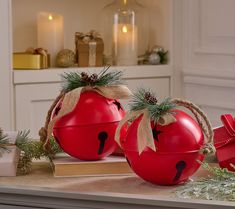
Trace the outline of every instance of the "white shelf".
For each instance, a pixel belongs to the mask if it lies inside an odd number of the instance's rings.
[[[15,85],[23,84],[42,83],[46,83],[50,82],[54,83],[61,82],[61,75],[65,72],[83,71],[94,72],[98,72],[104,68],[102,67],[86,68],[80,68],[76,67],[78,68],[54,68],[39,70],[14,70],[13,75],[13,81]],[[124,72],[124,76],[123,77],[124,79],[135,78],[151,78],[156,76],[159,77],[171,77],[173,73],[173,67],[170,65],[139,65],[137,66],[114,66],[110,67],[110,70],[120,70]]]

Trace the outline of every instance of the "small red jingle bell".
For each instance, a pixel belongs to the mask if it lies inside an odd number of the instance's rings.
[[[116,140],[120,139],[121,146],[129,164],[133,171],[139,176],[145,180],[155,184],[164,185],[173,185],[185,182],[196,172],[200,165],[197,161],[203,161],[205,155],[203,154],[202,150],[205,144],[204,136],[201,128],[195,120],[191,116],[180,110],[174,108],[170,108],[160,116],[158,122],[156,123],[151,116],[155,112],[161,113],[162,109],[166,110],[167,107],[170,107],[171,103],[163,104],[155,104],[148,100],[144,103],[142,98],[141,107],[145,106],[145,109],[132,111],[121,121],[116,133]],[[119,137],[118,132],[121,126],[128,121],[133,121],[128,129],[126,137],[123,138]],[[172,103],[179,105],[188,107],[191,104],[190,108],[194,114],[198,108],[189,102],[181,100],[172,100]],[[168,123],[160,122],[162,120],[167,120],[166,116],[172,120]],[[138,99],[134,104],[138,107]],[[198,114],[203,114],[200,110]],[[210,136],[210,140],[212,140],[212,136]],[[204,119],[204,114],[202,116]]]
[[[235,171],[235,170],[231,165],[231,164],[235,165],[235,119],[232,115],[228,114],[225,114],[221,116],[221,120],[223,124],[223,126],[214,129],[214,143],[216,150],[216,155],[219,162],[220,167],[225,168],[226,168],[231,171]]]

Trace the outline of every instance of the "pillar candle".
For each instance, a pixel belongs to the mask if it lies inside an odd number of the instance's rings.
[[[62,16],[58,14],[45,12],[41,12],[38,14],[37,21],[37,43],[38,47],[41,47],[47,49],[49,54],[50,54],[51,60],[51,66],[55,66],[55,59],[58,52],[64,48],[64,37],[63,20],[63,16]]]
[[[138,58],[137,47],[137,26],[129,24],[115,24],[113,28],[113,49],[115,64],[118,65],[137,65]]]

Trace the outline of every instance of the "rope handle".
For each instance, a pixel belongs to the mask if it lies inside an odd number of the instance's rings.
[[[215,149],[213,145],[213,139],[214,135],[211,123],[206,115],[198,106],[191,102],[186,100],[175,98],[177,99],[173,99],[172,102],[179,106],[185,107],[191,111],[195,117],[199,125],[203,131],[206,141],[206,142],[202,148],[200,150],[201,153],[205,154],[214,153],[215,151]]]
[[[45,127],[42,127],[39,131],[40,141],[41,141],[45,143],[47,138],[47,133],[49,122],[50,122],[52,113],[54,109],[60,100],[64,97],[65,93],[62,91],[56,98],[50,107],[47,113],[46,120],[44,126]],[[49,142],[47,145],[46,143],[46,148],[49,149],[50,149]]]

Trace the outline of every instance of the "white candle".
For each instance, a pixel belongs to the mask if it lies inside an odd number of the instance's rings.
[[[115,24],[113,30],[113,49],[115,64],[118,65],[136,65],[138,60],[137,45],[137,28],[135,25],[127,24]]]
[[[63,16],[57,14],[45,12],[41,12],[38,14],[37,21],[37,43],[38,47],[44,48],[49,51],[47,52],[50,54],[51,60],[51,66],[55,66],[55,59],[58,52],[64,48],[64,41],[63,20]]]

